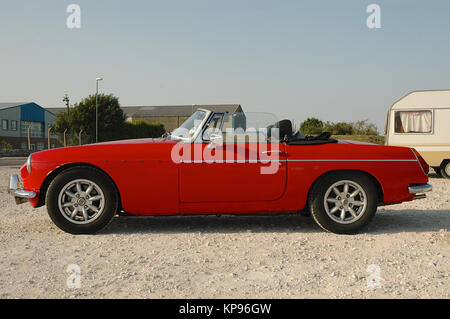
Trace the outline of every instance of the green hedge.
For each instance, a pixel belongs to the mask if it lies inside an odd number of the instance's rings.
[[[161,137],[165,133],[165,129],[163,123],[150,123],[140,120],[136,121],[130,122],[125,122],[118,135],[121,139],[149,138]]]
[[[307,120],[303,121],[300,125],[299,131],[303,134],[310,135],[317,135],[323,132],[329,132],[334,135],[371,135],[378,136],[379,134],[376,125],[365,120],[358,121],[354,122],[339,122],[335,123],[330,121],[324,122],[316,118],[308,118]]]

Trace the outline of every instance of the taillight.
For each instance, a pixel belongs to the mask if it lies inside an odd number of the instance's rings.
[[[419,162],[426,176],[429,172],[429,166],[423,158],[419,153],[418,151],[413,148],[411,148]]]

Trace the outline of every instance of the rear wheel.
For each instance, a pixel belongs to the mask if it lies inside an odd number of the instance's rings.
[[[95,168],[85,167],[74,167],[66,170],[59,174],[51,183],[48,188],[46,200],[48,213],[53,222],[61,229],[72,234],[91,234],[99,231],[105,227],[111,220],[118,210],[118,196],[115,188],[111,180],[103,173]]]
[[[440,169],[440,174],[442,177],[450,179],[450,160],[446,160],[441,164]]]
[[[355,233],[363,229],[372,219],[376,213],[378,201],[378,193],[376,187],[370,178],[362,173],[354,172],[335,172],[324,176],[315,183],[311,191],[309,201],[309,205],[312,216],[318,225],[326,231],[342,234],[348,234]]]

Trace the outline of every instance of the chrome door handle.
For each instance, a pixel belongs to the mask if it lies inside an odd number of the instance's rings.
[[[274,152],[276,152],[280,154],[285,154],[284,151],[278,150],[270,150],[261,152],[262,154],[266,154]]]

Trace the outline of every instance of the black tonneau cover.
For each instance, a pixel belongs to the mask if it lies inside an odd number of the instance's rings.
[[[326,132],[324,132],[316,136],[307,135],[303,135],[298,132],[285,140],[288,145],[314,145],[331,143],[335,143],[339,142],[335,139],[330,138],[331,134],[332,133]]]

